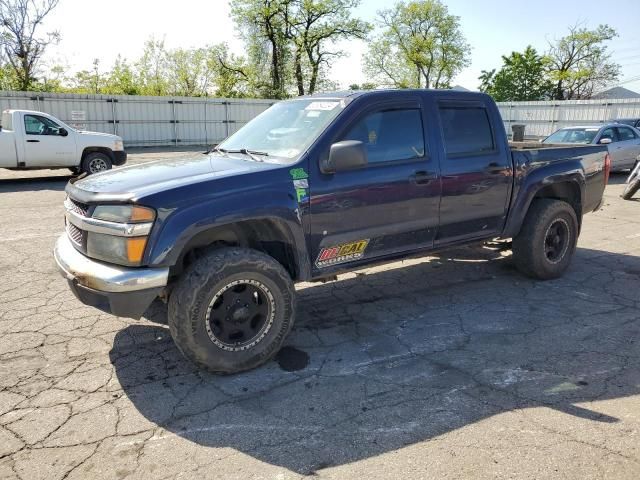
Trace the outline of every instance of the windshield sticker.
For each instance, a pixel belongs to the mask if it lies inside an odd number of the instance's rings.
[[[308,179],[302,179],[298,180],[294,180],[293,183],[295,188],[308,188]]]
[[[307,110],[330,111],[337,107],[340,103],[336,101],[332,102],[326,101],[316,101],[311,103],[304,109]]]
[[[361,240],[331,247],[321,249],[315,263],[318,268],[321,268],[360,259],[363,255],[369,243],[369,238]]]
[[[320,116],[321,115],[321,111],[317,110],[311,110],[307,112],[306,117],[311,118],[315,118]]]
[[[293,180],[306,179],[308,178],[308,175],[304,168],[294,168],[289,171],[290,174]]]

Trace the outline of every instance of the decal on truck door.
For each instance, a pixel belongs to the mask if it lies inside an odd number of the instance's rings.
[[[369,243],[369,238],[331,247],[328,247],[321,249],[315,263],[318,268],[321,268],[351,261],[358,259],[362,257]]]

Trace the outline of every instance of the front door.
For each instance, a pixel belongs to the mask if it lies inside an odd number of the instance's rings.
[[[505,151],[506,146],[498,141],[490,120],[491,112],[483,102],[469,101],[441,101],[438,105],[444,148],[444,158],[441,164],[442,186],[442,197],[440,207],[440,225],[435,243],[440,244],[452,243],[474,238],[487,238],[502,231],[507,216],[508,202],[512,180],[512,168],[510,150]]]
[[[366,110],[347,125],[333,141],[358,140],[365,143],[369,165],[360,169],[323,175],[314,164],[310,181],[310,204],[311,224],[310,247],[315,274],[331,272],[364,258],[369,259],[432,246],[438,223],[438,207],[440,192],[437,158],[429,154],[425,131],[425,118],[420,102],[416,99],[403,103],[369,105]]]
[[[632,128],[624,126],[616,127],[618,140],[613,148],[617,158],[613,161],[616,168],[632,168],[635,164],[636,160],[640,154],[640,139],[637,133]]]
[[[79,164],[75,154],[76,147],[74,135],[62,136],[62,127],[52,120],[43,116],[31,114],[24,114],[24,121],[25,132],[24,141],[24,160],[27,167],[72,166]]]

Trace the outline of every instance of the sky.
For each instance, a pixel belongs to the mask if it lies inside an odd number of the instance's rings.
[[[227,41],[234,53],[243,54],[243,48],[230,17],[228,0],[110,0],[104,3],[92,0],[60,0],[60,4],[46,20],[44,27],[47,31],[58,30],[62,36],[61,43],[48,51],[46,63],[67,65],[71,71],[92,68],[93,59],[98,58],[102,67],[107,70],[119,54],[132,61],[141,55],[145,40],[152,36],[165,39],[166,47],[195,47]],[[640,0],[619,0],[612,2],[589,0],[537,0],[533,2],[516,2],[512,0],[442,0],[452,14],[460,17],[462,31],[472,48],[471,65],[459,74],[452,82],[475,91],[479,84],[478,77],[482,71],[500,67],[502,55],[515,51],[522,51],[528,44],[543,52],[550,41],[566,35],[569,26],[578,23],[590,29],[604,22],[617,29],[619,37],[608,43],[614,60],[622,66],[620,81],[624,87],[640,92],[640,80],[624,83],[626,79],[640,76]],[[341,49],[347,52],[349,56],[334,62],[329,76],[343,88],[366,81],[361,69],[361,59],[367,44],[361,41],[350,41],[339,44]],[[363,0],[353,14],[374,23],[377,10],[390,7],[394,3],[386,0]]]

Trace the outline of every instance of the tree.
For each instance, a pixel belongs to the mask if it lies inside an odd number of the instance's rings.
[[[164,44],[164,40],[157,40],[153,37],[146,41],[142,56],[136,64],[139,78],[141,95],[168,95],[169,88],[166,76],[167,62],[167,52]]]
[[[232,8],[232,17],[240,29],[248,50],[250,62],[257,67],[251,72],[256,78],[252,81],[266,96],[276,98],[286,98],[287,68],[290,52],[287,31],[287,21],[292,0],[234,0],[231,2]],[[264,79],[264,71],[268,71],[268,78]]]
[[[139,95],[141,92],[141,88],[139,79],[136,73],[126,60],[118,56],[110,72],[104,76],[105,79],[103,87],[103,93],[117,95]]]
[[[320,80],[322,66],[330,66],[331,60],[345,55],[343,51],[330,49],[337,41],[348,39],[364,39],[371,29],[369,24],[359,19],[351,18],[351,10],[359,6],[360,0],[293,0],[290,5],[291,9],[285,21],[287,25],[287,36],[292,40],[294,48],[294,72],[297,91],[298,95],[314,94]]]
[[[251,96],[255,89],[251,82],[256,77],[255,73],[250,74],[251,69],[244,58],[236,56],[229,52],[227,43],[222,43],[208,47],[208,57],[207,61],[209,68],[213,73],[213,78],[212,82],[215,89],[213,93],[217,96],[228,98]]]
[[[510,56],[502,56],[503,64],[500,70],[482,71],[480,90],[489,94],[497,101],[537,101],[549,98],[553,89],[553,85],[546,74],[548,59],[538,54],[532,46],[528,46],[524,52],[512,52]]]
[[[16,79],[18,90],[29,90],[36,82],[39,63],[48,46],[59,41],[60,37],[59,32],[50,32],[43,36],[39,36],[39,30],[45,18],[58,4],[59,0],[0,0],[0,45],[3,51]]]
[[[553,95],[556,100],[590,98],[594,92],[617,80],[620,72],[620,66],[612,61],[605,43],[617,36],[616,30],[607,25],[601,25],[592,31],[576,25],[570,28],[568,35],[550,44],[548,73],[555,85]]]
[[[255,68],[243,70],[244,76],[265,96],[283,98],[295,91],[298,95],[313,94],[321,85],[327,85],[327,72],[333,60],[346,54],[335,47],[336,42],[346,39],[365,38],[371,27],[367,22],[351,17],[351,11],[360,4],[360,0],[232,0],[232,14],[241,31],[248,50],[249,62]]]
[[[470,48],[461,31],[459,17],[449,14],[447,7],[438,0],[415,0],[408,2],[400,1],[391,8],[378,12],[379,22],[382,28],[381,33],[373,38],[363,62],[365,70],[378,84],[401,88],[448,88],[452,79],[469,63]]]

